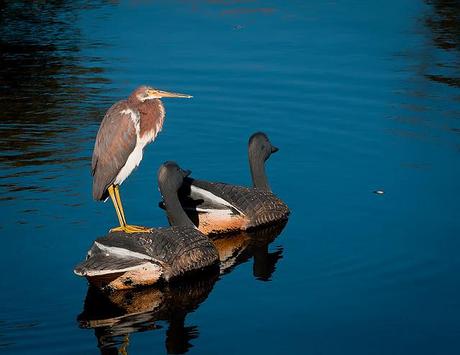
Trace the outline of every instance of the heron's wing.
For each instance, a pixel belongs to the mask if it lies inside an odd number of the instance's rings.
[[[130,113],[134,114],[129,108],[127,102],[123,100],[116,103],[109,109],[101,123],[96,139],[92,159],[93,191],[93,196],[95,200],[101,200],[106,198],[107,189],[114,181],[116,177],[126,162],[136,145],[137,139],[136,129]]]

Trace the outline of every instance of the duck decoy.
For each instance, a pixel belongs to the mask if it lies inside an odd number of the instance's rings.
[[[116,211],[120,226],[112,229],[111,231],[120,231],[130,233],[148,231],[148,228],[127,224],[119,191],[119,187],[123,182],[141,162],[143,155],[143,150],[145,146],[153,141],[162,128],[165,116],[165,109],[160,99],[165,97],[188,98],[193,96],[183,94],[163,91],[146,86],[140,86],[125,100],[121,100],[112,105],[106,113],[101,123],[97,134],[92,157],[93,198],[98,201],[105,201],[110,196]]]
[[[252,188],[217,182],[213,182],[195,179],[189,177],[185,179],[179,193],[179,199],[184,209],[200,231],[206,234],[211,234],[231,232],[239,230],[248,230],[288,219],[290,211],[287,205],[271,191],[265,171],[265,161],[279,149],[273,146],[265,133],[257,132],[250,137],[248,145],[248,156],[253,185]],[[160,207],[164,208],[164,204],[160,203]]]
[[[181,207],[177,193],[184,180],[190,173],[179,168],[175,162],[166,162],[158,169],[158,184],[162,195],[165,201],[166,210],[171,227],[153,229],[148,232],[133,233],[113,232],[103,237],[96,239],[87,254],[86,260],[75,267],[74,271],[77,275],[86,277],[91,284],[101,289],[110,290],[126,289],[153,284],[160,280],[168,281],[173,278],[195,271],[201,270],[217,264],[219,259],[218,253],[213,243],[202,233],[197,229]]]

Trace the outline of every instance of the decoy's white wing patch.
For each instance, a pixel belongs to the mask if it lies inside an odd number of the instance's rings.
[[[141,259],[154,260],[151,256],[124,248],[113,246],[108,246],[98,242],[99,241],[95,241],[94,244],[100,251],[104,253],[108,256],[111,255],[119,257],[128,257]]]
[[[144,273],[161,274],[162,268],[158,265],[145,260],[133,258],[118,258],[111,256],[104,256],[103,254],[99,254],[81,263],[75,267],[74,272],[76,275],[88,277],[116,274],[140,269]]]
[[[191,197],[195,200],[199,200],[201,199],[206,203],[202,204],[206,207],[201,207],[197,206],[196,209],[198,211],[205,212],[209,212],[227,214],[234,214],[235,210],[239,214],[243,216],[246,215],[240,209],[224,199],[220,197],[205,189],[199,187],[192,184],[191,187]]]
[[[134,270],[142,268],[144,271],[148,270],[152,272],[161,272],[162,267],[162,263],[148,255],[142,253],[119,247],[105,245],[96,241],[89,252],[87,260],[81,263],[74,268],[74,273],[81,276],[97,276],[106,275]]]

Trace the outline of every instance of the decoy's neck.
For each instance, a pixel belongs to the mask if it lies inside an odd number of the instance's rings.
[[[185,212],[181,205],[176,191],[166,190],[168,191],[162,191],[163,196],[166,210],[169,222],[170,222],[171,226],[182,226],[195,228],[195,226]]]
[[[267,191],[271,191],[267,178],[265,171],[265,161],[264,157],[249,150],[249,161],[250,169],[252,177],[253,187],[260,189],[266,190]]]

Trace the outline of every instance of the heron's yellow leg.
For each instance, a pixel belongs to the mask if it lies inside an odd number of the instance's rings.
[[[127,224],[125,215],[123,207],[121,200],[119,189],[119,185],[112,185],[113,187],[113,192],[115,200],[114,204],[116,203],[119,212],[120,212],[119,216],[119,220],[121,217],[120,223],[120,227],[114,228],[110,230],[111,232],[120,231],[127,233],[148,232],[152,230],[151,228],[144,227],[140,226],[132,225]],[[109,192],[110,194],[110,189]]]
[[[115,190],[113,185],[111,185],[108,187],[108,191],[112,201],[117,214],[118,220],[119,218],[120,228],[126,226],[126,222],[122,213],[122,210],[118,204],[117,198],[116,197]]]
[[[126,219],[122,203],[119,190],[119,185],[113,185],[114,193],[117,205],[118,205],[120,212],[122,218],[125,226],[127,225]]]

